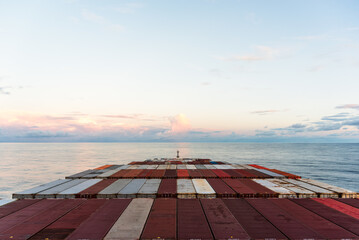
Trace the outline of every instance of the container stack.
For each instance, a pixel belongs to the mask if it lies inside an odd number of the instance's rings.
[[[14,201],[0,200],[0,239],[359,239],[359,200],[355,192],[275,169],[253,164],[233,164],[205,159],[156,159],[135,162],[125,165],[106,165],[85,171],[13,194]]]

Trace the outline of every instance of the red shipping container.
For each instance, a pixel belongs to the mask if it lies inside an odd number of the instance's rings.
[[[147,178],[152,174],[153,170],[154,169],[147,169],[143,170],[139,175],[138,173],[137,178]]]
[[[233,169],[242,175],[242,177],[249,178],[254,178],[257,176],[247,171],[247,169]]]
[[[237,195],[237,193],[230,188],[222,179],[206,179],[216,193],[217,197],[224,198],[232,197],[236,197]]]
[[[212,171],[220,178],[230,178],[231,176],[227,173],[222,170],[218,169],[209,169]]]
[[[357,235],[359,235],[359,221],[356,219],[350,216],[331,208],[311,199],[292,199],[290,200],[313,212],[347,230],[348,230]]]
[[[246,169],[246,171],[254,175],[255,175],[256,178],[271,178],[273,177],[269,175],[253,169]]]
[[[258,198],[256,199],[246,199],[246,201],[277,228],[284,234],[291,239],[324,239],[324,237],[313,231],[309,228],[298,221],[295,216],[292,215],[283,210],[273,203],[268,199],[262,199]]]
[[[243,175],[233,169],[224,169],[223,171],[230,175],[232,179],[233,178],[242,178]]]
[[[214,172],[209,169],[199,169],[199,170],[201,173],[204,179],[205,178],[217,178],[217,176]]]
[[[199,199],[177,199],[178,211],[178,239],[181,240],[199,239],[206,240],[213,239],[211,231],[202,208]]]
[[[142,234],[141,239],[176,239],[176,225],[177,227],[176,218],[176,199],[172,198],[159,198],[154,201],[154,203],[152,207]]]
[[[339,201],[354,207],[359,208],[359,199],[354,199],[338,198],[334,199],[338,201]]]
[[[358,237],[353,234],[331,222],[302,207],[296,204],[288,199],[270,199],[271,202],[275,204],[279,207],[293,216],[295,216],[297,221],[299,221],[303,224],[307,226],[307,227],[321,235],[327,239],[352,239]]]
[[[249,235],[246,232],[229,210],[226,206],[221,199],[216,198],[212,199],[200,199],[201,203],[209,224],[212,230],[215,239],[250,239]]]
[[[178,178],[189,178],[189,174],[187,169],[177,169],[177,174]]]
[[[36,203],[40,201],[42,201],[42,199],[25,199],[23,200],[18,200],[7,204],[2,206],[0,206],[0,219],[8,215],[18,211],[31,205]]]
[[[153,170],[153,171],[149,177],[150,178],[162,178],[165,172],[165,170]]]
[[[255,182],[250,179],[239,179],[237,180],[246,185],[252,189],[257,192],[258,195],[256,196],[265,197],[278,197],[279,195],[279,194],[259,184]]]
[[[96,170],[100,170],[105,169],[114,165],[104,165],[102,166],[101,166],[97,168],[94,169]]]
[[[0,235],[0,239],[11,239],[9,238],[18,239],[27,239],[58,219],[70,211],[86,201],[87,200],[73,199],[66,199],[64,200],[58,200],[58,204],[48,209],[37,214],[23,222],[15,226],[4,231]]]
[[[94,212],[103,205],[108,200],[102,199],[91,199],[93,200],[88,200],[59,219],[39,232],[30,238],[30,240],[37,240],[46,239],[57,240],[64,239],[70,234],[84,221]]]
[[[159,197],[176,197],[177,195],[177,179],[162,179],[157,193]]]
[[[121,178],[130,171],[132,170],[122,169],[108,177],[111,178],[115,178],[113,179]]]
[[[114,182],[118,180],[116,179],[105,179],[100,182],[99,182],[92,186],[84,190],[77,194],[76,193],[76,198],[95,198],[100,191],[101,191],[110,185]]]
[[[176,170],[172,169],[167,169],[165,172],[165,173],[163,177],[166,178],[177,178],[177,175]]]
[[[188,171],[190,179],[191,178],[202,178],[202,176],[201,172],[197,169],[189,169]]]
[[[251,238],[252,239],[288,239],[276,228],[265,218],[252,207],[248,202],[243,199],[223,199],[223,201],[234,216],[237,220],[244,228]]]
[[[239,179],[223,179],[223,181],[235,191],[238,195],[238,197],[254,197],[257,195],[257,191],[254,190],[245,184],[239,181]]]
[[[325,205],[334,209],[350,216],[354,218],[359,219],[359,209],[341,202],[335,201],[334,199],[324,198],[315,199],[315,197],[313,200]]]
[[[110,199],[96,211],[88,218],[73,232],[65,239],[69,240],[88,239],[103,239],[107,233],[111,228],[127,207],[131,200],[132,199]]]

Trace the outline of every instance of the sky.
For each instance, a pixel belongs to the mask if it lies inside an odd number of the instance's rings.
[[[196,141],[225,142],[229,141],[250,142],[359,142],[359,2],[355,0],[280,1],[254,0],[193,0],[179,1],[157,0],[114,0],[95,1],[89,0],[29,1],[0,0],[0,142],[151,142]]]

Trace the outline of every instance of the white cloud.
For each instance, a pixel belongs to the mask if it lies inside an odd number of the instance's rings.
[[[179,114],[177,115],[169,118],[171,126],[171,128],[170,132],[173,133],[183,133],[188,132],[191,128],[191,126],[188,118],[183,114]]]
[[[258,45],[260,46],[258,46],[255,47],[256,50],[254,54],[236,55],[235,55],[228,57],[222,57],[218,58],[221,60],[228,61],[255,61],[268,60],[273,58],[278,55],[279,51],[280,50],[271,47]]]
[[[141,3],[128,3],[126,4],[125,4],[121,6],[116,8],[115,10],[120,13],[125,14],[130,14],[134,13],[136,9],[142,8],[145,5]]]
[[[81,15],[85,20],[97,23],[101,23],[102,24],[106,22],[104,17],[101,16],[89,11],[90,10],[85,9],[83,11],[82,9]]]

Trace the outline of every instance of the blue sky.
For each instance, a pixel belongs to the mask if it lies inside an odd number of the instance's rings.
[[[355,1],[201,1],[91,1],[77,0],[55,1],[0,1],[0,142],[61,141],[267,141],[294,142],[359,142],[359,56],[359,3]]]

